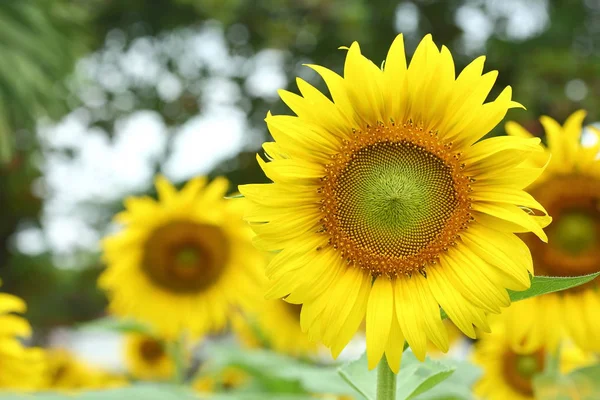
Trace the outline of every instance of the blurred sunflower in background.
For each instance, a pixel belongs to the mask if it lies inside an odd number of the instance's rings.
[[[159,199],[155,200],[148,197],[128,198],[125,202],[126,210],[116,216],[115,220],[124,226],[124,230],[103,240],[104,256],[108,269],[99,277],[99,285],[108,292],[110,310],[119,316],[130,317],[149,323],[166,339],[173,338],[185,332],[197,336],[224,328],[234,307],[252,307],[259,294],[259,282],[263,257],[251,245],[252,231],[241,221],[245,200],[226,201],[224,197],[230,184],[225,178],[217,178],[207,185],[205,178],[192,179],[179,193],[164,177],[157,177],[156,183]]]
[[[60,349],[59,348],[46,350],[46,358],[47,368],[44,375],[45,380],[43,389],[52,390],[64,391],[117,388],[128,384],[127,380],[122,377],[89,365],[82,361],[76,358],[77,357],[66,349]]]
[[[540,245],[529,233],[522,236],[531,249],[536,275],[559,276],[567,277],[584,275],[600,271],[600,157],[600,134],[593,127],[588,131],[596,140],[588,146],[582,144],[583,121],[586,115],[585,111],[577,111],[568,118],[562,126],[552,118],[542,116],[540,120],[545,129],[547,142],[546,155],[539,155],[535,162],[540,165],[546,162],[548,154],[553,154],[549,164],[541,178],[526,189],[553,215],[554,223],[545,229],[550,240],[547,245]],[[566,335],[584,349],[600,351],[600,323],[597,316],[600,308],[599,278],[586,284],[568,290],[537,297],[515,304],[515,311],[510,313],[510,330],[513,344],[527,350],[544,346],[549,349],[556,349],[560,339]],[[505,130],[516,138],[532,138],[531,134],[517,123],[508,122]]]
[[[175,371],[175,366],[173,360],[168,351],[167,344],[164,340],[148,335],[133,333],[127,335],[125,341],[125,361],[127,369],[132,376],[138,379],[145,380],[166,380],[172,378]]]
[[[306,356],[317,353],[318,343],[310,340],[307,333],[303,332],[300,325],[301,305],[289,303],[282,299],[264,301],[263,305],[254,312],[236,316],[232,321],[233,330],[241,341],[247,347],[268,347],[278,352],[294,356]]]
[[[0,391],[15,391],[39,389],[43,382],[43,372],[45,367],[42,349],[25,347],[19,339],[31,336],[31,326],[25,319],[13,313],[25,313],[26,305],[22,299],[9,294],[0,292]]]
[[[240,190],[251,203],[244,216],[257,235],[255,245],[266,251],[279,251],[265,270],[271,282],[267,298],[284,298],[290,303],[302,304],[301,328],[329,347],[336,358],[366,318],[367,357],[371,370],[385,354],[391,370],[398,372],[404,339],[419,359],[424,360],[428,340],[444,352],[448,350],[448,337],[440,316],[440,305],[467,336],[475,337],[474,325],[488,332],[487,313],[498,313],[511,302],[506,289],[523,290],[530,286],[531,258],[528,248],[514,233],[531,231],[545,241],[543,228],[551,221],[542,206],[524,190],[544,169],[526,161],[544,153],[537,138],[497,137],[479,140],[503,119],[508,109],[522,106],[511,100],[512,90],[507,86],[494,101],[485,102],[498,74],[494,71],[482,74],[485,57],[478,57],[456,77],[452,57],[447,47],[437,48],[429,34],[419,44],[407,69],[402,35],[398,36],[391,46],[382,69],[363,56],[357,42],[348,47],[343,77],[321,66],[310,65],[325,80],[333,101],[302,79],[296,79],[302,96],[280,90],[280,96],[297,116],[267,115],[266,122],[275,141],[263,145],[269,162],[257,159],[272,184],[241,185]]]
[[[475,393],[485,399],[494,400],[531,400],[535,399],[533,381],[534,377],[544,371],[548,356],[547,349],[542,347],[526,351],[515,350],[510,339],[510,328],[504,315],[492,325],[492,333],[483,335],[481,339],[475,345],[473,356],[473,361],[483,369],[484,373],[482,377],[476,384],[474,388]],[[574,346],[567,346],[562,349],[559,360],[560,372],[566,374],[577,368],[592,364],[597,361],[590,353],[586,353]]]

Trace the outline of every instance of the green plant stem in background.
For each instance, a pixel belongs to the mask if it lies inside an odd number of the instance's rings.
[[[177,385],[181,385],[185,384],[187,368],[185,355],[184,352],[184,336],[182,335],[177,339],[173,340],[170,344],[171,344],[171,349],[170,354],[173,360],[174,368],[173,383]]]
[[[386,356],[384,355],[378,365],[377,370],[377,400],[395,400],[396,396],[396,386],[397,376],[390,368],[388,364]]]

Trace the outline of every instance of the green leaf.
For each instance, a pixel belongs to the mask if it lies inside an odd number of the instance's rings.
[[[572,371],[568,376],[561,375],[558,371],[552,372],[546,372],[533,378],[534,393],[536,397],[546,400],[569,400],[575,398],[581,400],[590,400],[597,399],[597,396],[600,391],[600,364]]]
[[[403,360],[405,373],[400,372],[398,378],[396,396],[398,400],[408,400],[413,399],[419,395],[431,389],[451,376],[455,372],[456,367],[448,365],[426,358],[425,362],[419,362],[412,353],[406,352],[403,356]],[[409,375],[407,370],[412,367],[416,367],[414,373]]]
[[[417,396],[414,400],[471,400],[475,399],[472,389],[473,384],[479,379],[482,374],[481,369],[474,365],[466,361],[460,361],[446,358],[438,361],[443,364],[449,364],[456,368],[454,372],[450,377],[431,389]]]
[[[354,389],[368,400],[375,400],[376,398],[377,370],[368,370],[367,358],[365,353],[358,359],[341,366],[338,370],[339,375]]]
[[[231,344],[229,345],[215,345],[210,347],[208,356],[209,362],[206,369],[213,370],[219,370],[227,366],[236,366],[243,369],[259,379],[266,385],[266,390],[281,392],[284,389],[289,391],[298,385],[303,390],[310,393],[345,394],[355,394],[337,373],[336,366],[319,366],[265,350],[245,350]]]
[[[508,290],[512,302],[519,301],[536,296],[560,291],[572,288],[586,283],[594,279],[600,275],[600,272],[592,274],[575,277],[558,277],[536,276],[532,278],[530,288],[524,291],[517,292]]]
[[[575,377],[579,379],[587,379],[592,380],[599,385],[598,389],[600,389],[600,363],[592,366],[586,367],[572,371],[570,374],[571,377]]]
[[[435,361],[428,358],[423,362],[418,361],[411,352],[404,352],[402,362],[398,378],[396,396],[397,400],[407,400],[420,398],[418,396],[430,390],[452,376],[457,367],[450,362]],[[354,389],[368,400],[376,400],[376,395],[377,375],[376,370],[368,371],[367,365],[366,354],[362,357],[339,368],[339,373]]]
[[[126,319],[119,319],[111,317],[107,317],[98,319],[79,325],[77,329],[86,330],[103,330],[117,332],[129,333],[152,334],[151,328],[144,324],[134,320]]]

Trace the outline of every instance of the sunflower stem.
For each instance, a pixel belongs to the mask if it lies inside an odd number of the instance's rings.
[[[182,385],[185,383],[187,367],[186,365],[184,353],[184,341],[183,335],[176,339],[171,343],[171,356],[173,360],[174,366],[173,383],[177,385]]]
[[[377,400],[395,400],[396,396],[396,386],[397,376],[389,367],[385,354],[379,363],[377,367]]]

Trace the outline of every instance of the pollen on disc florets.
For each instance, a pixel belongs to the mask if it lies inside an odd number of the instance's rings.
[[[323,232],[329,236],[329,244],[335,248],[348,263],[370,271],[373,276],[384,275],[394,277],[402,274],[409,275],[415,272],[426,273],[426,265],[435,263],[441,253],[457,243],[460,231],[466,228],[471,220],[469,192],[472,179],[461,172],[464,167],[460,160],[460,154],[452,150],[452,143],[442,143],[434,131],[427,132],[410,122],[401,125],[380,123],[364,130],[355,130],[351,139],[344,142],[340,150],[325,167],[326,173],[322,179],[323,185],[318,191],[322,194],[321,207]]]

